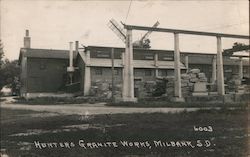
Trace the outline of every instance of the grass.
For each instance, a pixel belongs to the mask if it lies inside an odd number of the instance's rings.
[[[248,111],[245,109],[237,109],[231,110],[227,109],[213,110],[201,110],[192,112],[170,113],[119,114],[109,115],[98,115],[87,117],[76,115],[59,115],[51,117],[44,116],[31,118],[31,115],[38,114],[47,114],[39,112],[19,110],[1,109],[1,149],[6,149],[6,152],[12,157],[48,157],[52,156],[69,157],[81,157],[85,156],[94,157],[124,157],[130,155],[134,157],[140,157],[148,155],[147,157],[192,157],[197,156],[226,157],[245,157],[247,152],[247,121]],[[195,141],[209,139],[214,145],[210,147],[192,148],[166,148],[152,147],[152,149],[131,147],[129,148],[124,147],[112,148],[84,149],[78,146],[68,149],[63,148],[43,149],[41,150],[34,147],[34,141],[49,142],[60,142],[71,141],[77,144],[80,139],[90,142],[95,142],[118,141],[122,140],[129,141],[148,141],[153,145],[154,140],[170,141],[185,140]],[[14,134],[26,132],[33,129],[47,131],[47,132],[38,135],[18,136],[9,136]],[[195,132],[193,126],[213,126],[213,132]],[[85,129],[76,128],[69,130],[63,130],[63,126],[76,125],[88,125],[90,126]],[[22,144],[24,142],[29,142],[29,147]],[[52,133],[56,130],[60,130],[58,133]],[[30,149],[24,149],[25,147]]]
[[[218,103],[210,102],[212,103],[206,102],[202,103],[198,102],[189,103],[185,102],[186,103],[178,102],[173,102],[161,100],[162,101],[150,101],[140,100],[137,102],[132,103],[130,102],[125,102],[109,103],[105,105],[110,106],[114,106],[131,107],[171,107],[175,108],[192,107],[203,108],[220,107],[224,107],[224,108],[228,107],[232,107],[243,108],[243,109],[248,107],[248,103],[244,102],[246,103],[240,102],[236,103]]]
[[[107,102],[106,106],[121,107],[172,107],[176,108],[191,107],[203,108],[220,107],[224,107],[222,108],[230,107],[234,107],[241,108],[245,109],[248,105],[248,103],[246,102],[223,103],[207,102],[195,102],[197,103],[191,102],[193,103],[187,102],[184,103],[180,102],[171,102],[167,99],[162,98],[162,99],[151,98],[149,99],[141,99],[140,98],[138,102],[118,102],[112,103],[111,101],[107,100],[100,100],[97,98],[90,97],[78,98],[63,98],[47,97],[43,97],[45,98],[41,98],[29,99],[27,100],[23,98],[15,98],[16,102],[13,103],[19,104],[40,105],[60,105],[75,104],[90,103],[103,102]]]

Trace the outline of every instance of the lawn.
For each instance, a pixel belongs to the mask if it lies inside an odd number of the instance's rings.
[[[247,119],[248,113],[246,109],[237,109],[231,110],[227,109],[215,110],[201,110],[192,112],[170,113],[120,114],[94,115],[96,116],[86,115],[58,115],[49,113],[19,110],[1,109],[1,148],[11,157],[105,157],[194,157],[198,156],[205,157],[246,157],[247,153],[248,123]]]

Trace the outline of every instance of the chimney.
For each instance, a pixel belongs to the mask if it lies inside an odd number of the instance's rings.
[[[70,42],[70,46],[69,57],[69,67],[73,68],[73,42]]]
[[[67,71],[69,75],[70,79],[70,84],[74,83],[73,82],[73,75],[75,68],[74,70],[73,59],[73,42],[70,42],[69,45],[70,49],[69,50],[69,66],[67,67]]]
[[[79,50],[79,41],[75,41],[75,54],[76,56]]]
[[[31,42],[31,40],[29,36],[29,30],[26,30],[25,36],[24,39],[24,48],[30,48]]]

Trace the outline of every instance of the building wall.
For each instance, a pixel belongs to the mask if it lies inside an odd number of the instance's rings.
[[[83,60],[79,57],[78,56],[76,63],[77,63],[77,67],[80,69],[78,69],[79,75],[78,74],[79,77],[75,79],[79,82],[80,82],[80,90],[83,91],[84,89],[84,80],[85,68],[85,64]]]
[[[141,79],[143,81],[155,81],[156,76],[155,75],[155,69],[146,69],[140,68],[142,69],[134,69],[134,77],[138,79]]]
[[[174,76],[174,69],[159,69],[158,72],[158,76],[164,77],[169,76]]]
[[[248,78],[250,78],[250,66],[243,66],[243,77]]]
[[[140,49],[134,49],[133,52],[133,59],[136,60],[154,60],[155,58],[155,54],[158,54],[158,58],[156,58],[160,61],[173,61],[174,59],[174,53],[171,51],[154,50]],[[90,49],[91,53],[90,54],[90,58],[111,58],[111,54],[112,48],[104,47],[91,47]],[[117,59],[121,59],[122,53],[123,51],[124,53],[125,49],[119,48],[114,48],[114,58]]]
[[[111,68],[97,67],[91,67],[91,81],[94,82],[103,81],[107,82],[111,82],[112,78],[112,73]],[[135,68],[134,71],[134,75],[135,79],[143,81],[155,81],[156,77],[155,73],[155,69],[143,68]],[[174,74],[174,70],[172,69],[159,69],[159,75],[162,76],[173,76]],[[119,81],[121,84],[122,80],[122,68],[115,68],[115,80],[118,84]]]
[[[174,59],[174,53],[166,51],[154,51],[142,49],[134,49],[133,53],[134,65],[137,68],[134,68],[134,83],[135,93],[136,97],[141,97],[148,96],[151,91],[155,85],[156,80],[157,76],[156,75],[156,71],[157,67],[155,65],[157,64],[157,60],[162,61],[169,61],[173,63]],[[107,87],[107,83],[111,86],[112,76],[111,65],[111,56],[112,48],[94,47],[89,48],[90,55],[90,59],[91,73],[90,71],[91,79],[91,86],[94,88],[99,87],[103,89],[102,85]],[[172,64],[160,65],[165,68],[168,66],[169,69],[159,69],[159,73],[158,76],[166,77],[167,76],[174,76],[174,70]],[[116,85],[121,86],[122,84],[122,67],[116,67],[115,70],[116,70],[115,75],[115,81],[114,79]],[[114,48],[114,59],[121,59],[122,53],[125,50],[123,49]],[[182,73],[186,71],[183,68]],[[93,62],[98,60],[99,58],[99,62]],[[119,66],[119,63],[114,65]],[[110,61],[106,62],[108,58]],[[105,62],[107,64],[104,64],[104,60]],[[103,91],[106,93],[106,90]]]
[[[111,58],[111,56],[112,48],[104,47],[95,47],[93,48],[94,47],[90,48],[91,53],[90,54],[90,58]],[[114,48],[114,58],[117,59],[121,59],[122,52],[126,51],[124,50],[126,49],[118,48]]]
[[[161,67],[160,62],[168,63],[167,61],[173,63],[174,59],[174,52],[172,51],[144,50],[146,49],[134,49],[133,53],[134,65],[137,68],[134,68],[134,82],[135,94],[139,97],[143,97],[149,95],[148,89],[153,87],[157,77],[156,74],[156,70],[158,67],[158,76],[161,77],[174,76],[174,72],[173,65],[170,65],[167,64]],[[90,56],[90,61],[88,64],[90,67],[91,86],[95,88],[109,85],[110,88],[112,79],[111,64],[111,56],[112,48],[102,47],[91,47],[88,49]],[[211,81],[212,73],[212,67],[213,55],[193,54],[189,57],[189,68],[193,69],[197,68],[204,72],[209,82]],[[117,64],[117,60],[121,59],[122,53],[126,50],[119,48],[113,48],[114,50],[115,66],[117,66],[116,70],[115,81],[116,86],[122,84],[122,72],[121,63]],[[224,65],[225,74],[225,78],[229,77],[233,72],[238,71],[237,65],[229,65],[231,66]],[[84,63],[78,67],[82,72],[81,77],[84,77]],[[185,55],[182,54],[181,61],[184,65],[185,61]],[[183,68],[180,73],[184,73],[187,71]],[[168,69],[161,69],[162,67],[165,68],[169,66]],[[84,87],[84,82],[80,85]],[[245,68],[242,70],[246,72]],[[234,68],[231,71],[230,68]],[[148,86],[149,88],[145,88]]]
[[[91,67],[91,84],[95,83],[93,82],[103,81],[111,83],[112,79],[112,72],[111,68],[97,67]],[[115,68],[114,75],[114,80],[116,84],[121,83],[122,81],[122,68]]]
[[[21,69],[20,74],[20,79],[21,83],[20,94],[21,96],[25,96],[25,94],[27,90],[27,57],[23,57],[22,61],[21,59],[20,67],[21,65],[20,71]]]
[[[62,59],[56,59],[36,58],[28,58],[27,61],[27,92],[31,93],[36,92],[55,92],[62,91],[64,88],[67,81],[67,73],[66,69],[68,64],[68,60]]]

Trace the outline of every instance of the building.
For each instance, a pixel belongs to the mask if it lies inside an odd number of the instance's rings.
[[[36,49],[30,48],[30,38],[26,31],[26,36],[24,39],[24,47],[20,51],[19,62],[21,66],[21,95],[27,97],[60,95],[74,91],[82,92],[83,96],[93,95],[93,90],[106,92],[106,94],[109,94],[112,88],[112,76],[113,73],[115,84],[118,91],[117,95],[121,95],[121,90],[123,75],[123,69],[124,65],[123,56],[125,52],[125,48],[90,46],[86,47],[83,49],[78,49],[78,42],[76,42],[76,49],[74,52],[74,64],[75,70],[73,76],[73,83],[68,82],[69,78],[67,74],[67,68],[69,64],[69,50]],[[174,52],[169,50],[137,49],[133,49],[133,56],[134,78],[134,92],[136,97],[141,97],[148,96],[142,87],[149,86],[149,91],[153,83],[154,84],[159,79],[171,76],[174,76]],[[213,64],[215,59],[216,59],[214,54],[193,53],[187,52],[181,52],[181,60],[180,65],[181,69],[181,73],[185,73],[190,68],[199,68],[203,72],[204,72],[209,82],[213,82]],[[239,73],[240,59],[232,59],[224,57],[224,62],[225,80],[230,79],[231,75]],[[243,74],[245,77],[249,77],[249,62],[244,60],[243,63]],[[67,89],[74,86],[74,90],[69,90]],[[112,72],[112,64],[115,70]],[[112,61],[112,51],[114,60]]]
[[[49,95],[52,93],[56,93],[65,92],[65,88],[67,81],[67,74],[66,69],[68,65],[69,56],[67,50],[62,50],[40,49],[36,49],[30,48],[30,38],[26,30],[26,36],[24,39],[24,47],[20,49],[19,62],[21,73],[20,79],[21,83],[21,88],[20,90],[21,96],[27,97],[31,97],[41,95]]]

